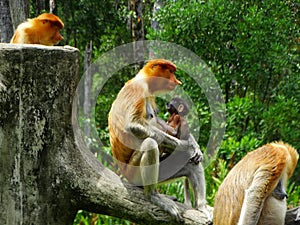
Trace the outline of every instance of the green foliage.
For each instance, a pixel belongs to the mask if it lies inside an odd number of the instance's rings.
[[[218,189],[224,179],[229,171],[228,167],[228,163],[224,160],[215,156],[216,157],[211,158],[211,159],[206,156],[206,160],[205,161],[208,166],[206,167],[205,168],[206,188],[207,201],[209,205],[213,206],[214,204],[214,199]]]
[[[291,209],[292,208],[299,206],[300,202],[300,186],[296,186],[295,183],[290,183],[288,186],[287,194],[288,196],[287,203],[288,201],[288,207],[289,205]]]
[[[285,97],[280,95],[276,97],[276,102],[270,106],[268,110],[267,110],[262,113],[261,128],[263,130],[265,139],[267,142],[270,141],[282,139],[283,140],[289,140],[289,142],[299,149],[300,147],[299,141],[300,133],[300,128],[299,117],[300,113],[299,102],[293,97],[288,99]]]
[[[169,1],[161,12],[157,16],[156,20],[159,20],[162,30],[149,32],[148,39],[161,39],[166,41],[175,42],[193,51],[198,55],[202,57],[212,69],[221,84],[226,96],[227,100],[236,94],[242,97],[246,96],[247,92],[254,93],[253,97],[263,101],[267,101],[276,89],[276,87],[290,69],[292,65],[296,60],[293,56],[293,47],[296,43],[298,31],[292,12],[287,3],[279,0],[273,1],[254,1],[248,2],[236,1],[214,0],[200,2],[198,1],[191,1],[186,5],[186,1],[181,0],[177,1]]]

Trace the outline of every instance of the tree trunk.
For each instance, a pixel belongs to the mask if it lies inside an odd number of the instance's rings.
[[[36,1],[37,13],[40,14],[44,11],[42,10],[46,10],[46,1],[44,0],[38,0]]]
[[[151,21],[151,28],[157,32],[160,30],[160,26],[159,21],[156,20],[156,17],[159,12],[164,6],[165,1],[163,0],[155,0],[153,7],[152,16],[153,14]],[[149,57],[152,59],[154,59],[158,57],[155,54],[155,52],[151,47],[149,50]]]
[[[85,49],[84,60],[84,74],[85,72],[84,81],[84,117],[86,121],[88,121],[90,120],[91,114],[91,96],[92,82],[92,78],[90,68],[92,57],[92,41],[91,41],[86,45]],[[90,123],[88,122],[86,124],[85,122],[84,132],[87,137],[90,138]]]
[[[9,43],[13,35],[13,27],[10,15],[9,2],[9,0],[0,0],[0,42],[5,43]]]
[[[140,63],[139,67],[142,67],[144,63],[145,57],[145,47],[143,42],[141,41],[145,40],[144,30],[143,11],[143,1],[141,0],[130,0],[130,5],[132,13],[131,24],[132,34],[132,38],[134,43],[133,45],[135,57]]]
[[[183,223],[176,223],[165,211],[146,200],[143,191],[124,182],[114,173],[100,164],[90,151],[86,147],[77,128],[71,125],[77,122],[76,114],[72,114],[72,104],[76,88],[79,82],[79,53],[77,49],[69,47],[49,47],[37,45],[18,45],[0,44],[0,85],[0,141],[0,224],[28,224],[43,225],[72,224],[76,213],[79,209],[123,218],[141,224],[208,224],[208,220],[202,212],[188,208],[178,203],[184,219]]]
[[[151,20],[151,25],[152,29],[155,29],[153,30],[158,31],[160,28],[159,21],[155,20],[155,17],[161,9],[162,7],[163,9],[164,3],[166,1],[161,0],[157,0],[154,2],[153,13],[153,18]]]
[[[49,8],[50,8],[49,12],[52,13],[56,14],[56,5],[55,0],[49,0]]]
[[[11,17],[14,30],[16,29],[19,24],[23,22],[28,18],[29,18],[30,8],[30,1],[26,0],[9,0],[9,4],[10,12]]]

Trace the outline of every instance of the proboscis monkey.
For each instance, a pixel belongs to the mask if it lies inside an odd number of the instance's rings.
[[[10,43],[25,44],[39,44],[51,46],[57,44],[64,39],[60,33],[60,29],[64,28],[64,25],[60,18],[53,14],[48,13],[44,13],[39,16],[35,18],[29,19],[25,22],[21,23],[17,28],[10,42]]]
[[[109,125],[110,141],[114,158],[116,159],[122,173],[130,183],[144,187],[144,193],[153,203],[161,207],[172,215],[179,221],[181,217],[177,206],[174,201],[169,201],[157,193],[156,187],[158,182],[179,177],[186,176],[190,179],[193,187],[196,192],[195,196],[198,205],[206,205],[205,196],[202,196],[201,189],[205,187],[205,181],[203,173],[199,173],[199,161],[202,155],[198,145],[191,134],[187,140],[180,140],[162,131],[160,126],[157,121],[155,99],[156,94],[162,92],[167,92],[172,90],[181,83],[175,76],[176,67],[172,62],[162,59],[155,59],[148,62],[138,73],[134,78],[128,81],[120,91],[111,108],[108,119]],[[174,172],[171,164],[164,167],[159,157],[160,153],[159,146],[166,145],[169,150],[176,154],[183,153],[185,158],[179,170]],[[194,163],[189,163],[191,158]],[[166,176],[167,172],[172,172]]]
[[[284,225],[287,205],[286,204],[286,187],[288,179],[290,178],[296,166],[299,156],[296,150],[289,145],[282,142],[275,142],[263,146],[247,154],[241,161],[237,163],[224,180],[219,189],[215,201],[214,208],[213,225]]]

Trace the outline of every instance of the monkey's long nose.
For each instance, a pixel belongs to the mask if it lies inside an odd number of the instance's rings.
[[[182,83],[182,82],[175,78],[175,82],[177,85],[181,85]]]
[[[60,33],[59,36],[59,40],[64,40],[64,38]]]

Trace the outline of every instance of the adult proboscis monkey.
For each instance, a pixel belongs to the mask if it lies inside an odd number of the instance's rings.
[[[33,19],[28,19],[27,21],[20,24],[17,28],[12,38],[10,43],[21,44],[40,44],[50,46],[57,44],[64,39],[60,33],[60,29],[64,28],[64,25],[60,18],[53,14],[49,13],[44,13]]]
[[[263,146],[247,154],[241,161],[237,163],[224,180],[219,189],[215,200],[213,222],[214,225],[284,225],[287,206],[286,201],[287,196],[286,191],[287,182],[296,167],[299,156],[296,150],[289,145],[282,142],[275,142]]]
[[[162,92],[169,92],[182,83],[175,77],[176,65],[169,61],[164,59],[155,59],[149,61],[138,73],[134,78],[128,81],[120,91],[117,97],[113,103],[109,115],[109,126],[110,140],[114,157],[116,159],[122,173],[130,183],[140,186],[143,186],[145,195],[155,204],[166,210],[178,220],[180,220],[180,215],[177,205],[172,201],[168,201],[157,193],[156,187],[158,182],[184,176],[188,177],[194,190],[195,196],[195,205],[199,208],[206,205],[205,196],[205,182],[203,170],[199,163],[202,158],[202,154],[198,145],[191,134],[187,140],[180,140],[162,131],[160,126],[157,121],[155,99],[156,94]],[[173,172],[172,163],[165,167],[160,160],[161,153],[159,146],[164,145],[173,153],[170,157],[175,155],[175,159],[180,159],[182,164],[179,170]],[[172,173],[166,176],[167,171]],[[182,155],[177,158],[176,155]]]

